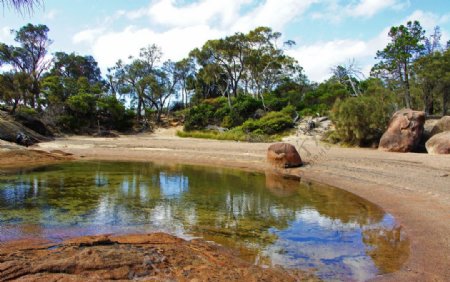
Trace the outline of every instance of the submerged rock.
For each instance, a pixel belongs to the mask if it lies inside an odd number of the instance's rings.
[[[381,150],[393,152],[410,152],[415,151],[421,140],[424,129],[425,117],[425,113],[421,111],[414,111],[409,109],[408,108],[395,112],[389,123],[388,128],[381,138],[379,145],[379,149]]]
[[[267,153],[267,159],[269,163],[276,167],[284,168],[297,167],[301,166],[303,164],[300,156],[298,152],[294,146],[290,144],[286,143],[276,143],[269,146]]]
[[[428,153],[431,154],[450,154],[450,131],[444,131],[446,132],[439,133],[433,136],[427,141],[425,145]]]

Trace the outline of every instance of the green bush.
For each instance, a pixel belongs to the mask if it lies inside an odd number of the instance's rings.
[[[386,129],[389,120],[394,110],[393,106],[390,102],[380,95],[363,95],[356,97],[351,97],[344,100],[337,100],[333,107],[331,117],[335,125],[336,129],[333,139],[338,139],[342,142],[353,145],[364,146],[369,146],[377,143],[383,133]]]
[[[237,114],[242,120],[245,120],[253,116],[257,110],[263,107],[262,102],[261,100],[257,100],[251,96],[247,95],[239,95],[237,98],[232,101],[232,105],[234,110]]]
[[[259,132],[265,134],[270,135],[282,132],[288,129],[293,127],[294,123],[293,122],[292,116],[295,112],[292,106],[288,106],[279,112],[270,112],[260,119],[258,120],[250,119],[245,122],[242,126],[243,131],[249,133]]]
[[[240,141],[251,142],[267,142],[280,141],[283,135],[266,135],[260,131],[250,132],[252,133],[247,133],[243,131],[242,127],[236,127],[231,130],[225,132],[211,131],[177,131],[177,136],[186,138],[186,137],[207,139],[226,140]]]
[[[210,120],[214,115],[214,110],[213,106],[210,105],[205,103],[203,103],[190,109],[188,113],[185,118],[184,130],[189,131],[194,130],[198,130],[202,129],[208,125]]]

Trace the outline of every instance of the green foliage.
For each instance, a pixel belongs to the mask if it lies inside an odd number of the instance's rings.
[[[184,128],[186,131],[195,130],[199,130],[205,128],[209,123],[209,122],[214,115],[214,107],[205,103],[203,103],[199,105],[191,108],[185,118]]]
[[[360,95],[362,96],[352,97],[342,100],[338,99],[333,107],[331,117],[337,130],[331,135],[332,139],[353,145],[364,146],[368,146],[377,143],[385,130],[389,120],[394,110],[393,106],[386,97],[379,95]]]
[[[293,127],[294,124],[292,119],[292,115],[294,111],[292,106],[288,106],[279,112],[270,112],[260,119],[258,120],[250,119],[245,122],[242,126],[242,130],[247,133],[260,133],[270,135],[282,132],[288,129]]]
[[[135,113],[131,110],[127,110],[123,104],[114,96],[105,96],[98,99],[97,103],[98,119],[100,121],[101,125],[109,129],[116,129],[122,131],[126,131],[132,127],[132,122],[135,117]]]
[[[239,141],[248,142],[269,142],[280,141],[284,134],[272,135],[267,135],[260,132],[254,132],[248,133],[243,131],[242,127],[237,127],[227,131],[223,132],[213,131],[177,131],[177,136],[185,138],[187,137],[196,138],[208,139],[225,140]]]
[[[418,21],[413,22],[409,21],[406,26],[403,25],[391,27],[388,35],[392,39],[383,50],[377,51],[376,58],[382,60],[372,68],[372,75],[386,80],[392,86],[400,89],[403,97],[406,108],[410,108],[413,106],[411,98],[411,88],[410,77],[412,76],[411,67],[414,57],[420,54],[425,48],[423,42],[425,32]]]

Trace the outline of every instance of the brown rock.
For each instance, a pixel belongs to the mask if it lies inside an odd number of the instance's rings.
[[[286,143],[275,143],[268,148],[267,157],[268,162],[277,167],[285,168],[296,167],[300,166],[303,164],[300,156],[298,152],[294,146],[290,144]]]
[[[421,111],[414,111],[409,109],[408,108],[395,112],[389,123],[388,128],[381,138],[379,148],[381,150],[393,152],[410,152],[415,150],[420,142],[424,129],[425,117],[425,113]]]
[[[214,244],[209,243],[199,239],[188,241],[163,233],[157,233],[148,235],[112,236],[106,235],[85,237],[71,240],[57,245],[27,245],[24,241],[20,245],[14,244],[0,248],[0,281],[102,281],[109,280],[172,281],[296,281],[313,277],[300,271],[286,270],[279,268],[262,268],[237,258],[232,252]]]
[[[431,136],[433,136],[439,133],[445,132],[446,131],[450,131],[450,116],[443,116],[442,118],[438,120],[436,124],[434,126],[431,132]]]
[[[435,135],[428,140],[425,145],[428,153],[431,154],[450,154],[450,131],[444,131],[446,132],[439,133]]]

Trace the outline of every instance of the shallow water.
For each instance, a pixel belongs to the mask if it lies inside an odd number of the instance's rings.
[[[200,237],[238,250],[241,257],[260,265],[280,265],[314,271],[320,277],[326,280],[365,280],[376,275],[392,272],[399,269],[408,256],[409,243],[401,228],[396,226],[394,218],[375,205],[355,195],[339,189],[312,183],[304,183],[264,174],[244,172],[236,170],[177,165],[165,166],[149,163],[105,162],[72,162],[4,175],[0,175],[0,240],[10,240],[31,237],[40,237],[57,241],[76,236],[106,233],[132,233],[162,231],[187,238]]]

